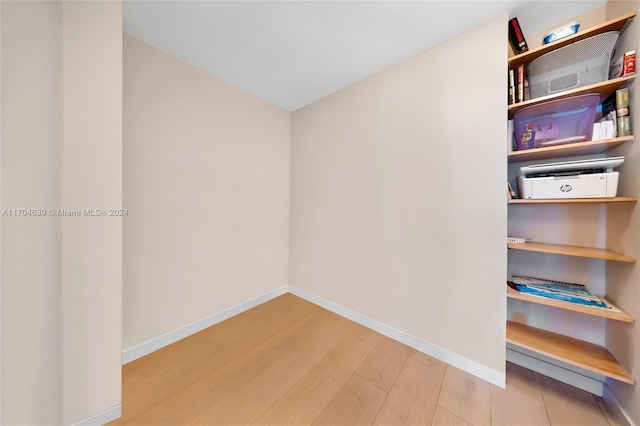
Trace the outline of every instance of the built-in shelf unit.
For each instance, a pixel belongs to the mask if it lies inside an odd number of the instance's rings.
[[[506,327],[507,343],[585,370],[633,385],[636,382],[605,347],[571,337],[532,327],[519,322],[508,321]],[[515,163],[544,160],[552,160],[565,157],[599,154],[625,143],[634,140],[634,136],[625,136],[611,139],[582,142],[509,152],[507,157],[509,163]],[[634,318],[619,308],[612,302],[605,298],[608,308],[594,307],[540,297],[518,292],[512,283],[507,282],[506,291],[509,300],[517,300],[627,323],[634,323]],[[595,35],[610,31],[623,31],[637,13],[633,12],[580,32],[571,36],[508,58],[508,67],[513,68],[522,64],[526,66],[535,59],[556,49]],[[554,244],[528,241],[520,244],[508,243],[508,249],[622,262],[635,263],[636,259],[617,252],[601,248]],[[544,102],[583,94],[598,93],[604,99],[618,89],[633,82],[636,75],[629,75],[547,96],[508,105],[509,117],[520,109]],[[541,200],[517,199],[509,200],[509,206],[517,205],[522,207],[539,205],[605,203],[637,203],[637,197],[620,196],[613,198],[568,199],[549,199]]]

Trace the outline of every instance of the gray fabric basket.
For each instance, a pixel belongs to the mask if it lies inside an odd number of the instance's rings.
[[[527,69],[530,93],[532,99],[608,80],[611,54],[619,36],[619,32],[607,32],[584,39],[558,49],[541,56],[530,63]]]

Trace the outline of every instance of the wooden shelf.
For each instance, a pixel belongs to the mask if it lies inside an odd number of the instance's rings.
[[[547,356],[552,358],[635,386],[635,380],[620,365],[607,349],[601,346],[558,334],[546,331],[510,321],[507,321],[507,342]]]
[[[576,246],[540,243],[538,242],[527,242],[523,243],[508,243],[507,245],[509,249],[529,251],[563,255],[619,261],[631,263],[635,263],[636,259],[624,255],[619,253],[604,249]]]
[[[516,199],[508,200],[508,204],[519,204],[523,205],[534,204],[556,204],[579,203],[616,203],[637,202],[637,197],[613,197],[609,198],[589,198],[567,199]]]
[[[617,138],[567,144],[558,145],[540,148],[536,148],[525,150],[515,151],[508,153],[508,162],[510,163],[550,159],[575,156],[596,154],[604,152],[628,141],[634,140],[635,136],[631,135]]]
[[[635,380],[617,361],[605,347],[507,320],[506,333],[508,343],[560,361],[635,386]],[[529,162],[603,153],[634,139],[632,135],[618,138],[555,145],[532,149],[508,152],[508,163]],[[528,66],[534,60],[550,52],[596,35],[612,31],[624,32],[631,20],[635,18],[637,12],[632,12],[593,27],[584,29],[573,35],[508,58],[508,69],[514,69],[520,65]],[[628,323],[634,323],[635,319],[606,299],[602,298],[609,308],[603,308],[562,301],[518,292],[513,283],[507,282],[507,298],[523,301]],[[637,75],[633,74],[509,105],[508,110],[509,117],[525,108],[546,102],[580,95],[597,93],[602,101],[635,79]],[[533,242],[519,244],[507,243],[508,249],[635,263],[636,259],[607,249]],[[614,197],[609,198],[557,199],[519,199],[509,200],[508,205],[533,205],[581,203],[637,203],[637,197]]]
[[[636,16],[636,12],[632,12],[596,26],[590,28],[559,40],[511,57],[508,60],[509,69],[521,64],[527,64],[539,57],[554,50],[589,37],[611,31],[616,31],[623,32],[629,21]]]
[[[595,307],[537,296],[517,291],[514,287],[514,283],[507,282],[507,297],[557,308],[586,314],[610,319],[630,323],[635,323],[634,318],[622,310],[605,298],[600,298],[611,308],[605,308]]]
[[[561,99],[567,97],[580,95],[597,93],[601,95],[601,103],[610,95],[630,81],[634,80],[637,75],[633,74],[631,75],[625,76],[573,89],[564,91],[558,93],[529,100],[509,105],[508,108],[510,113],[512,114],[523,108],[534,105],[553,100]]]

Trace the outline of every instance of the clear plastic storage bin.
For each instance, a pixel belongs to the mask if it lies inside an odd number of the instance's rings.
[[[607,32],[590,37],[555,50],[539,57],[530,63],[527,69],[531,99],[608,80],[611,54],[619,36],[619,32]]]
[[[514,130],[518,150],[532,148],[537,148],[554,145],[587,141],[591,141],[594,120],[597,108],[600,102],[600,94],[587,94],[546,102],[521,109],[514,114]],[[528,129],[533,129],[534,135],[527,134]],[[533,139],[533,143],[527,143],[527,139]]]

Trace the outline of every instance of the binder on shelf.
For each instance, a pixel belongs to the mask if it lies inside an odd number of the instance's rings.
[[[520,292],[553,299],[558,300],[603,308],[609,308],[609,306],[589,290],[585,285],[573,283],[569,283],[538,278],[532,277],[514,276],[513,281],[517,290]]]
[[[511,120],[508,120],[507,133],[507,152],[509,153],[514,151],[516,147],[515,148],[514,129],[514,123],[513,119],[509,119]]]
[[[514,104],[516,101],[516,97],[515,76],[514,69],[510,69],[509,72],[509,101],[508,99],[509,104]]]
[[[528,46],[521,29],[518,19],[514,17],[509,22],[509,40],[514,52],[516,55],[528,51]]]
[[[517,91],[516,102],[522,102],[525,100],[524,97],[524,65],[522,64],[516,68],[517,79],[517,83],[516,85]]]

